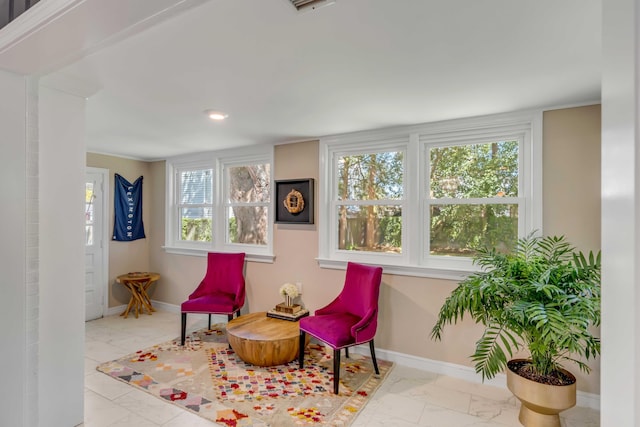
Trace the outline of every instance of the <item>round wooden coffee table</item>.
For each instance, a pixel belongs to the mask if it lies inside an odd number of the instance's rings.
[[[297,358],[299,351],[299,321],[290,321],[267,317],[265,312],[257,312],[239,316],[227,323],[227,337],[232,348],[242,360],[257,366],[272,366],[284,364]],[[307,344],[310,336],[307,333]]]

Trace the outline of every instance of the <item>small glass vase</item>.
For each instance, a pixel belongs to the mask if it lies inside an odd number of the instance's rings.
[[[293,306],[293,299],[291,296],[285,295],[284,298],[284,302],[285,306],[289,307]]]

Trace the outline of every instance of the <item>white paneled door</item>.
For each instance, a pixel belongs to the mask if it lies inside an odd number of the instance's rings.
[[[85,207],[85,301],[86,308],[85,320],[92,320],[102,317],[106,308],[105,298],[107,287],[107,254],[108,242],[106,238],[105,210],[106,202],[106,190],[108,171],[105,169],[87,168],[86,178]]]

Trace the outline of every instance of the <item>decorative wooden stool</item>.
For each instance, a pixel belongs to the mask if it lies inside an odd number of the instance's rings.
[[[116,281],[126,287],[131,292],[131,297],[126,309],[121,315],[127,318],[130,311],[134,308],[135,316],[138,319],[138,314],[143,312],[143,308],[147,310],[150,316],[155,309],[152,306],[147,290],[153,282],[159,280],[160,276],[158,273],[146,272],[135,272],[118,276]]]

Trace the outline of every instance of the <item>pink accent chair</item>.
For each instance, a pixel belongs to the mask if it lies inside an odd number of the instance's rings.
[[[228,314],[228,320],[232,320],[235,313],[239,315],[245,300],[245,290],[244,265],[245,253],[208,253],[208,261],[206,275],[199,285],[186,301],[181,304],[181,345],[185,344],[187,313],[205,313],[209,315],[209,328],[211,328],[211,314]]]
[[[382,268],[348,262],[344,286],[340,294],[327,306],[315,311],[315,315],[300,319],[299,364],[300,369],[304,368],[304,347],[307,333],[329,345],[333,350],[334,393],[338,395],[339,389],[340,361],[340,352],[344,347],[348,359],[348,347],[368,342],[375,371],[379,376],[379,371],[375,355],[374,344],[374,338],[377,327],[378,301],[382,272]]]

